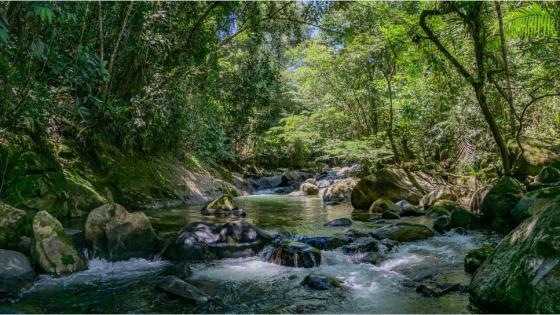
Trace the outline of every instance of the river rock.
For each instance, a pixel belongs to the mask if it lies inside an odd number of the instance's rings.
[[[463,288],[460,283],[445,283],[430,281],[426,281],[416,287],[416,292],[420,293],[426,297],[440,297],[444,295],[452,292],[461,290]]]
[[[83,270],[87,267],[83,256],[76,247],[73,240],[65,234],[62,224],[46,211],[40,211],[35,216],[33,220],[33,243],[31,249],[32,256],[42,270],[49,273],[60,274],[68,273]]]
[[[338,227],[348,226],[352,225],[352,221],[350,219],[346,218],[339,218],[328,222],[325,224],[324,224],[325,226]]]
[[[400,209],[400,215],[403,216],[420,216],[425,214],[425,212],[424,212],[406,200],[401,200],[397,202],[394,205]]]
[[[21,253],[15,251],[0,249],[0,298],[5,295],[13,295],[18,293],[20,289],[30,287],[36,276],[36,275],[32,268],[30,263],[26,256]]]
[[[246,213],[241,209],[238,208],[235,204],[232,197],[228,195],[222,195],[208,204],[201,210],[201,214],[205,215],[223,217],[245,217]]]
[[[192,270],[189,262],[177,262],[168,265],[164,272],[164,275],[171,275],[179,278],[183,280],[185,280],[192,276],[193,272]]]
[[[424,208],[428,208],[432,206],[437,201],[443,199],[449,200],[456,201],[458,198],[457,194],[453,191],[451,187],[447,186],[441,186],[427,194],[423,196],[420,202],[420,207]]]
[[[0,248],[9,249],[15,249],[20,238],[23,234],[23,228],[25,224],[25,220],[26,212],[22,210],[13,207],[7,204],[0,202]]]
[[[198,304],[206,303],[208,300],[208,296],[197,288],[189,283],[171,275],[166,277],[158,284],[158,288],[170,294]]]
[[[375,214],[375,213],[379,214],[388,211],[398,214],[400,213],[400,208],[399,208],[391,201],[386,198],[380,198],[373,202],[369,209],[370,212]]]
[[[233,221],[222,225],[206,222],[194,222],[186,225],[163,251],[163,256],[171,260],[202,261],[216,259],[227,258],[244,257],[256,255],[266,244],[274,238],[273,236],[255,226],[243,221]]]
[[[425,191],[430,191],[435,187],[424,178],[428,177],[423,174],[416,174],[411,172],[407,172],[401,169],[393,169],[385,168],[372,175],[365,177],[359,181],[352,191],[351,196],[351,200],[352,206],[356,209],[369,209],[373,202],[381,197],[385,197],[390,200],[395,202],[404,199],[411,201],[413,203],[418,203]]]
[[[545,166],[539,173],[536,178],[537,182],[545,184],[560,183],[560,170],[554,167],[549,166]]]
[[[141,212],[129,213],[125,208],[118,204],[107,204],[91,211],[87,218],[85,226],[85,237],[93,256],[108,259],[112,261],[123,260],[135,257],[142,258],[149,258],[154,254],[159,242],[154,230],[147,216]]]
[[[302,183],[300,186],[299,190],[303,192],[307,195],[318,195],[319,193],[319,189],[316,185],[309,183]]]
[[[504,176],[499,179],[487,193],[483,200],[481,209],[482,211],[484,221],[494,229],[502,233],[507,233],[513,228],[514,224],[510,214],[511,210],[515,208],[516,205],[523,196],[523,189],[520,183],[513,178]]]
[[[272,246],[273,249],[268,256],[266,260],[273,263],[280,265],[292,267],[297,267],[310,268],[318,266],[321,264],[321,254],[320,250],[303,243],[288,240],[284,241],[275,242]]]
[[[433,225],[433,229],[440,233],[444,233],[448,231],[452,228],[452,225],[450,217],[446,215],[441,215],[435,220]]]
[[[354,178],[347,178],[336,181],[329,186],[327,188],[323,193],[322,196],[323,201],[327,204],[334,204],[345,203],[350,202],[351,196],[352,191],[356,185],[358,181]]]
[[[317,236],[303,236],[296,239],[299,242],[304,243],[318,249],[323,250],[330,250],[335,249],[348,244],[352,242],[353,238],[346,236],[337,237]]]
[[[387,238],[399,242],[409,242],[413,241],[422,240],[433,236],[433,231],[425,225],[406,222],[401,222],[376,230],[372,234],[381,239]]]
[[[359,238],[355,240],[351,243],[342,247],[345,254],[350,254],[368,252],[378,252],[381,248],[381,242],[377,239],[369,237],[370,238]]]
[[[507,235],[498,245],[495,250],[482,264],[473,277],[470,288],[471,294],[471,302],[483,311],[502,313],[560,313],[560,198],[556,197],[545,203],[540,203],[533,206],[538,208],[532,210],[533,216],[525,220]]]
[[[313,272],[306,276],[301,284],[312,289],[319,290],[326,290],[330,289],[334,287],[341,287],[341,281],[334,277],[324,274],[316,272]]]
[[[470,212],[467,210],[460,208],[455,208],[451,213],[450,218],[452,227],[457,228],[459,227],[464,228],[473,228],[477,227],[478,223],[477,225],[478,220],[475,215]]]
[[[474,249],[469,251],[466,256],[464,260],[464,267],[466,272],[470,273],[474,273],[494,250],[495,250],[495,246],[486,246]]]
[[[524,154],[520,156],[516,166],[515,173],[521,177],[525,177],[530,175],[534,176],[538,174],[544,166],[552,166],[560,169],[560,144],[557,140],[549,139],[545,140],[541,139],[536,139],[525,137],[521,139],[521,140],[524,151]],[[508,142],[508,148],[512,156],[516,157],[521,152],[516,141],[514,140]]]

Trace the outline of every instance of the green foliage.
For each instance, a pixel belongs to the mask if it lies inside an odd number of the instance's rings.
[[[548,37],[558,37],[560,18],[556,11],[545,8],[541,3],[531,3],[530,5],[511,11],[504,17],[504,25],[506,34],[512,37],[522,37],[522,38],[543,36]]]

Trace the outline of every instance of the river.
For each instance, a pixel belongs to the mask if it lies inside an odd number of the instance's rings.
[[[379,265],[360,263],[358,255],[345,255],[340,249],[322,252],[324,262],[313,270],[337,277],[342,281],[342,287],[324,291],[311,290],[300,285],[304,277],[310,273],[311,269],[284,267],[263,261],[259,256],[235,259],[228,259],[192,265],[193,275],[187,280],[212,297],[208,303],[196,305],[171,297],[155,288],[170,263],[162,260],[133,259],[119,262],[111,262],[95,259],[88,260],[88,270],[61,277],[42,275],[34,285],[11,302],[0,304],[0,313],[302,313],[469,313],[468,294],[464,290],[450,293],[438,298],[426,297],[415,291],[418,281],[427,277],[446,282],[468,284],[470,279],[463,269],[463,260],[468,250],[492,241],[492,237],[482,232],[469,231],[466,236],[452,232],[421,241],[402,244]],[[324,236],[341,234],[350,229],[373,229],[376,224],[368,222],[356,222],[350,227],[324,227],[323,223],[336,218],[351,217],[352,209],[350,205],[324,206],[320,198],[272,195],[254,195],[237,198],[238,205],[247,212],[247,221],[269,231],[282,232],[293,237],[304,236]],[[146,212],[160,235],[173,235],[187,222],[208,221],[208,217],[200,216],[200,205],[186,208]],[[409,219],[428,224],[425,217]]]

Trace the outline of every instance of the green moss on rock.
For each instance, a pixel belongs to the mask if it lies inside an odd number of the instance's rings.
[[[374,202],[373,203],[369,209],[370,213],[378,213],[380,214],[387,211],[394,212],[392,213],[398,214],[400,213],[400,209],[391,201],[388,199],[384,197],[378,199]]]
[[[498,245],[493,253],[487,258],[474,275],[470,286],[471,300],[475,306],[486,312],[507,313],[560,313],[560,241],[560,198],[556,197],[534,206],[540,208],[533,211],[534,215],[523,222],[508,234]]]
[[[31,252],[33,259],[43,271],[50,273],[61,274],[73,272],[86,269],[85,261],[81,254],[76,247],[72,239],[65,234],[62,224],[55,218],[46,211],[39,211],[33,220],[33,243],[31,248]]]

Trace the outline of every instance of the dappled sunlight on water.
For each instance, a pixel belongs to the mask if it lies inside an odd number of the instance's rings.
[[[310,269],[285,267],[264,261],[258,256],[201,263],[192,265],[193,275],[187,280],[211,296],[210,302],[197,306],[168,296],[155,288],[169,263],[165,261],[152,261],[141,259],[113,262],[95,259],[89,261],[89,270],[62,277],[43,276],[13,304],[0,305],[0,312],[18,312],[41,313],[47,312],[96,313],[150,312],[165,313],[260,313],[295,312],[298,306],[312,307],[314,312],[375,313],[447,313],[468,312],[468,294],[455,292],[439,298],[426,298],[415,292],[412,281],[434,273],[441,274],[444,279],[459,282],[468,282],[468,277],[463,270],[462,261],[467,251],[484,243],[487,238],[480,233],[474,232],[467,235],[452,233],[422,241],[402,244],[378,265],[359,263],[362,254],[346,255],[340,249],[322,252],[322,266]],[[293,236],[324,236],[342,234],[349,229],[370,230],[379,225],[369,222],[356,222],[350,227],[325,227],[324,222],[343,217],[350,218],[352,210],[350,205],[324,206],[320,198],[267,195],[237,197],[237,202],[248,214],[246,220],[270,231],[283,232]],[[203,221],[223,222],[227,220],[199,215],[202,205],[180,209],[147,211],[159,235],[174,235],[186,222]],[[323,291],[311,290],[299,285],[311,271],[318,271],[338,278],[342,283],[342,288]],[[431,218],[411,218],[407,220],[431,224]]]

